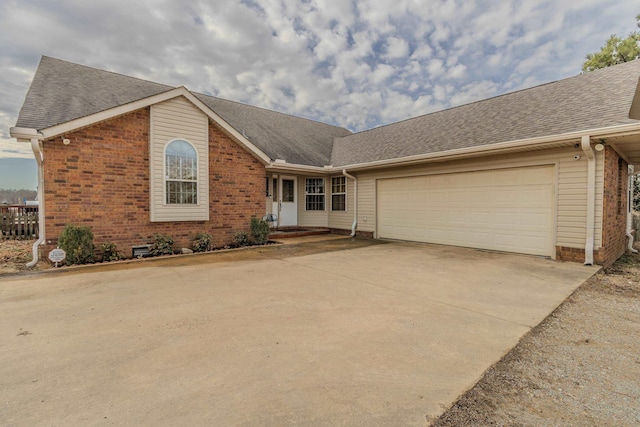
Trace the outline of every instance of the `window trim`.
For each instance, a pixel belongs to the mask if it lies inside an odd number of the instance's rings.
[[[327,194],[326,181],[325,177],[305,177],[305,211],[314,212],[324,212],[327,210],[326,195]],[[322,184],[323,192],[321,193],[309,193],[308,190],[309,187],[308,182],[310,180],[321,180]],[[322,209],[309,209],[309,202],[308,200],[309,196],[322,196]]]
[[[215,207],[210,204],[211,199],[212,179],[211,172],[215,166],[211,164],[209,144],[211,125],[206,115],[198,110],[185,99],[179,97],[161,103],[150,106],[149,153],[148,165],[149,177],[149,220],[153,223],[168,223],[192,221],[209,221]],[[186,140],[196,147],[198,158],[198,205],[167,205],[165,198],[165,145],[174,138]],[[186,116],[190,117],[188,123],[182,119]]]
[[[348,182],[345,176],[335,176],[331,178],[331,212],[348,212],[348,205],[347,201],[348,199],[347,194],[347,190]],[[333,195],[344,195],[344,209],[335,209],[333,203]],[[333,180],[336,179],[343,179],[343,184],[338,185],[344,185],[344,192],[334,192],[334,187]]]
[[[199,160],[200,162],[198,148],[191,142],[185,138],[173,138],[166,143],[163,148],[163,167],[162,171],[163,177],[163,206],[180,207],[187,207],[200,206],[200,179],[199,175],[200,171]],[[188,143],[195,153],[195,164],[196,168],[195,173],[195,180],[191,181],[187,180],[169,180],[167,173],[167,149],[172,143],[177,141],[182,141]],[[196,189],[196,203],[168,203],[167,184],[168,181],[177,182],[194,182]]]

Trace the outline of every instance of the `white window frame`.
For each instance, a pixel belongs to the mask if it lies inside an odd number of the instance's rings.
[[[174,138],[166,143],[163,149],[163,204],[167,206],[173,206],[177,207],[184,206],[198,206],[200,201],[199,180],[199,154],[196,146],[185,138]],[[177,180],[168,178],[167,169],[167,148],[176,141],[183,141],[190,145],[195,154],[195,164],[196,168],[195,173],[195,180],[189,180],[181,179]],[[191,182],[195,183],[196,193],[195,191],[196,203],[169,203],[168,200],[167,183],[171,181],[178,182]]]
[[[331,211],[336,212],[345,212],[348,210],[347,205],[347,186],[348,182],[345,176],[336,176],[331,178]],[[334,209],[333,196],[340,196],[340,195],[344,196],[344,205],[343,209]],[[343,182],[337,185],[344,186],[344,192],[334,192],[334,180],[341,179]]]
[[[312,211],[319,212],[326,211],[327,205],[326,196],[327,190],[326,185],[326,181],[324,177],[306,177],[305,180],[305,211]],[[322,195],[322,209],[309,209],[308,197],[318,197]],[[321,180],[323,192],[322,193],[316,192],[308,192],[310,185],[308,184],[309,180]],[[318,187],[317,183],[314,187]],[[313,202],[316,204],[319,202]]]

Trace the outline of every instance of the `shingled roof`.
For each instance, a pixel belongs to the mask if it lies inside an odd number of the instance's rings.
[[[330,164],[334,139],[352,134],[346,129],[261,108],[251,106],[219,98],[195,93],[194,95],[273,159],[283,159],[289,163],[322,167]]]
[[[166,92],[176,88],[169,86],[85,66],[49,57],[43,56],[19,114],[16,127],[31,128],[40,130]],[[282,159],[290,163],[317,166],[323,166],[330,163],[333,142],[334,138],[349,135],[350,130],[310,120],[201,94],[193,93],[200,100],[272,159]]]
[[[633,111],[640,113],[640,94],[638,87],[640,72],[640,59],[631,62],[583,74],[563,80],[433,113],[336,139],[333,151],[332,166],[341,166],[359,164],[452,150],[561,134],[637,122],[640,118]]]

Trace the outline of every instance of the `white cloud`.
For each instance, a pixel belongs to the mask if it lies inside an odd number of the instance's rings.
[[[404,39],[397,37],[391,37],[387,39],[386,57],[391,59],[406,58],[409,53],[409,45]]]
[[[444,64],[442,60],[437,58],[432,60],[428,63],[427,69],[429,73],[432,78],[435,78],[443,74],[445,70]]]
[[[318,32],[320,40],[314,49],[316,56],[316,60],[320,61],[324,61],[332,57],[345,50],[347,46],[347,41],[345,35],[328,30],[323,30]]]
[[[437,85],[439,86],[435,86],[432,93],[434,98],[438,101],[441,102],[445,101],[447,97],[447,90],[445,86],[443,86]]]
[[[459,88],[457,92],[450,98],[450,106],[456,106],[466,104],[480,100],[492,97],[499,94],[500,89],[499,85],[492,81],[486,80],[471,83]]]
[[[27,143],[19,143],[14,140],[4,137],[0,137],[0,158],[26,158],[30,159],[34,158],[34,155],[30,145]],[[1,182],[0,184],[0,188],[3,188]]]
[[[454,66],[447,71],[447,77],[451,79],[460,79],[465,76],[466,72],[466,66],[462,64],[459,64]]]
[[[415,49],[411,57],[413,59],[424,59],[429,58],[433,55],[433,50],[430,45],[425,43],[426,44],[422,44]]]
[[[394,74],[394,69],[392,66],[385,64],[379,64],[376,68],[372,74],[371,81],[375,83],[381,83]]]

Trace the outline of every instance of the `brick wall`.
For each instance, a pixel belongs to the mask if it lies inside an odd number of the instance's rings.
[[[626,234],[628,188],[628,165],[611,146],[607,146],[605,150],[604,167],[603,212],[602,247],[594,258],[597,263],[607,266],[611,264],[621,256],[626,251]]]
[[[585,252],[584,248],[576,248],[560,246],[556,246],[556,259],[558,260],[584,263],[585,257]],[[596,257],[594,251],[594,259]]]
[[[263,217],[265,210],[265,167],[210,122],[209,127],[209,165],[210,221],[153,223],[149,219],[149,109],[145,108],[65,135],[71,142],[68,146],[63,145],[60,138],[44,142],[44,177],[46,240],[45,254],[56,245],[58,237],[67,224],[91,226],[96,247],[105,242],[116,243],[125,256],[131,256],[131,247],[152,242],[155,233],[173,235],[177,248],[191,246],[191,241],[197,232],[209,232],[214,238],[214,245],[219,246],[231,241],[234,233],[241,230],[248,231],[251,216]]]

